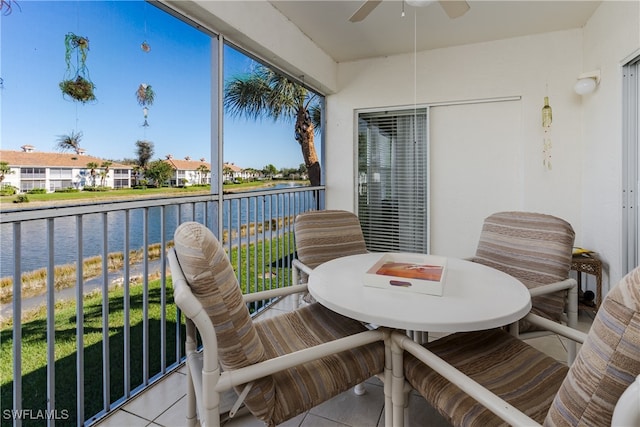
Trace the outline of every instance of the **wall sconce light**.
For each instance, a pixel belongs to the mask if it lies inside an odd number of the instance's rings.
[[[574,89],[577,94],[582,95],[588,94],[593,92],[600,81],[600,70],[597,70],[585,73],[584,73],[579,76],[577,81],[574,86]]]

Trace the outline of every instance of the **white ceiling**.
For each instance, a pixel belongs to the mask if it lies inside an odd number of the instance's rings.
[[[433,3],[425,7],[415,8],[399,0],[383,0],[364,21],[356,23],[349,22],[350,17],[364,1],[298,0],[270,0],[271,4],[275,7],[330,56],[336,61],[340,62],[412,52],[414,48],[414,32],[418,51],[454,46],[582,27],[599,5],[600,1],[521,0],[499,1],[469,0],[470,10],[463,16],[453,20],[448,17],[438,3]],[[404,4],[405,17],[401,16]]]

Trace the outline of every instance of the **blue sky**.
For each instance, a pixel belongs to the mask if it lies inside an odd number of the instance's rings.
[[[38,151],[54,151],[58,136],[80,131],[84,134],[80,145],[89,155],[112,159],[135,158],[135,141],[148,140],[154,143],[154,159],[170,154],[177,158],[211,159],[209,150],[211,114],[210,52],[211,38],[144,1],[35,1],[21,0],[10,15],[1,16],[0,73],[3,85],[0,91],[1,127],[0,133],[2,149],[19,150],[24,143],[34,145]],[[225,123],[225,147],[224,160],[245,167],[261,168],[268,164],[297,168],[303,161],[299,146],[293,137],[293,123],[275,123],[269,119],[258,122],[248,122],[242,119],[226,118]],[[96,102],[83,104],[64,99],[58,85],[66,76],[64,37],[70,32],[89,39],[90,47],[86,62],[90,78],[95,85]],[[253,61],[230,48],[225,48],[225,79],[237,74],[250,72]],[[135,91],[142,82],[151,85],[156,94],[155,103],[149,108],[148,127],[143,126],[143,113],[135,98]],[[151,46],[150,52],[146,53],[140,48],[144,40]]]

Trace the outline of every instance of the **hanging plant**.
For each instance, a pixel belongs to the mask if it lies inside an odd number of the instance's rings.
[[[21,8],[17,1],[13,0],[0,0],[0,10],[2,14],[2,15],[7,16],[11,14],[14,6],[18,6],[18,10],[22,11],[21,10]]]
[[[552,169],[551,158],[551,151],[552,147],[551,136],[550,130],[552,122],[552,110],[549,104],[549,98],[544,96],[544,105],[542,109],[543,142],[543,164],[546,168],[550,170]]]
[[[140,106],[150,106],[154,103],[155,93],[150,85],[144,83],[140,84],[136,92],[136,97],[138,102]]]
[[[137,101],[143,108],[144,121],[143,126],[145,127],[149,126],[147,119],[148,115],[148,107],[152,105],[154,101],[155,97],[155,93],[150,85],[143,83],[139,85],[139,86],[136,92]]]
[[[73,100],[79,101],[85,103],[96,99],[94,93],[95,86],[90,79],[86,61],[89,49],[89,39],[85,37],[75,35],[74,33],[69,33],[65,35],[65,56],[66,70],[65,79],[59,85],[64,95],[68,96]],[[75,52],[75,65],[71,63]]]
[[[75,80],[64,80],[60,83],[60,87],[64,95],[68,96],[75,100],[85,103],[96,99],[93,91],[95,87],[93,83],[80,76],[76,76]]]
[[[141,47],[142,51],[146,53],[150,52],[151,48],[149,44],[145,41],[141,44]]]

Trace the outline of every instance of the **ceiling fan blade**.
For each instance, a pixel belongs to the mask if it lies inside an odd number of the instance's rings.
[[[445,12],[449,17],[449,18],[454,19],[459,17],[465,14],[470,8],[470,7],[467,1],[458,1],[440,0],[439,2]]]
[[[349,19],[350,22],[359,22],[365,19],[383,0],[366,0],[360,7]]]

